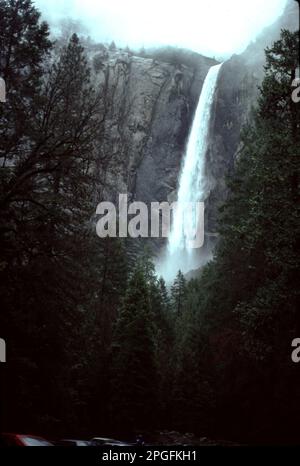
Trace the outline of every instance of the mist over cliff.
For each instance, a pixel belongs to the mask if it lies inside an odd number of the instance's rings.
[[[206,56],[215,56],[221,60],[227,59],[234,53],[241,53],[251,41],[254,41],[263,28],[271,24],[281,15],[287,0],[254,0],[246,3],[239,0],[215,0],[212,4],[211,0],[187,0],[183,3],[179,0],[153,0],[150,5],[146,0],[113,0],[109,2],[102,0],[66,0],[62,2],[58,0],[34,0],[37,6],[51,26],[51,30],[59,29],[60,22],[68,18],[73,21],[81,23],[86,32],[94,41],[108,43],[114,40],[120,48],[128,46],[136,51],[143,47],[174,46],[189,49]]]

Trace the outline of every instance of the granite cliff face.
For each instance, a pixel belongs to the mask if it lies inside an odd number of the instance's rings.
[[[206,76],[210,67],[216,64],[215,60],[184,50],[168,48],[147,52],[147,56],[136,56],[132,53],[121,50],[111,50],[104,47],[99,50],[90,51],[90,58],[95,71],[96,86],[101,89],[103,122],[100,140],[95,149],[100,162],[97,177],[99,181],[99,188],[95,202],[110,201],[118,205],[118,194],[128,194],[128,202],[141,201],[149,205],[152,202],[176,201],[179,174],[186,144],[201,90]],[[151,241],[151,247],[157,255],[165,243],[165,238]],[[146,242],[130,241],[130,251],[138,251]]]
[[[191,63],[185,64],[180,61],[180,53],[168,63],[157,59],[140,57],[121,51],[105,51],[94,56],[96,67],[98,84],[103,90],[103,112],[104,116],[101,147],[98,156],[106,162],[106,170],[99,173],[100,183],[108,185],[108,189],[102,190],[102,198],[111,199],[119,193],[128,193],[129,199],[146,202],[167,201],[171,196],[176,197],[178,177],[187,138],[197,103],[205,77],[210,67],[217,62],[194,53]]]

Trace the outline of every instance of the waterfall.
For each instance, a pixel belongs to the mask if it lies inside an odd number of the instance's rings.
[[[165,256],[161,262],[157,264],[157,271],[168,281],[172,279],[179,269],[184,273],[197,269],[200,265],[208,260],[207,253],[199,254],[199,249],[189,248],[184,227],[185,206],[189,203],[205,202],[209,194],[209,183],[205,176],[206,154],[208,146],[209,132],[211,114],[218,77],[222,64],[210,68],[203,86],[194,118],[192,128],[189,137],[184,159],[182,170],[180,175],[178,195],[177,199],[178,203],[178,207],[174,213],[171,229],[168,239],[168,246]]]

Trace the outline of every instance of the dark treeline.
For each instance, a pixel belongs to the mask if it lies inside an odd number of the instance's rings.
[[[148,250],[134,263],[129,260],[125,243],[117,239],[99,240],[92,220],[97,200],[97,173],[105,163],[96,152],[101,143],[102,95],[93,88],[89,66],[78,37],[73,35],[68,45],[60,48],[50,42],[48,27],[40,19],[30,0],[0,0],[0,75],[7,83],[7,101],[0,109],[0,249],[0,285],[1,297],[0,336],[6,339],[9,363],[2,367],[1,428],[5,431],[33,432],[55,436],[83,436],[167,429],[193,432],[197,434],[246,442],[296,441],[300,414],[299,391],[299,367],[291,361],[291,341],[300,335],[300,322],[296,306],[298,295],[296,243],[299,232],[297,212],[300,107],[291,100],[292,83],[297,65],[297,35],[283,30],[281,39],[266,51],[266,73],[252,123],[243,130],[241,149],[234,176],[229,180],[230,195],[220,214],[220,240],[213,261],[204,268],[200,278],[187,282],[180,271],[170,291],[157,276]]]

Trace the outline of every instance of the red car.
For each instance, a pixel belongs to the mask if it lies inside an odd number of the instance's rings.
[[[16,446],[20,447],[31,446],[54,446],[52,443],[40,437],[30,435],[10,434],[6,433],[0,435],[0,446],[3,447],[12,447]]]

